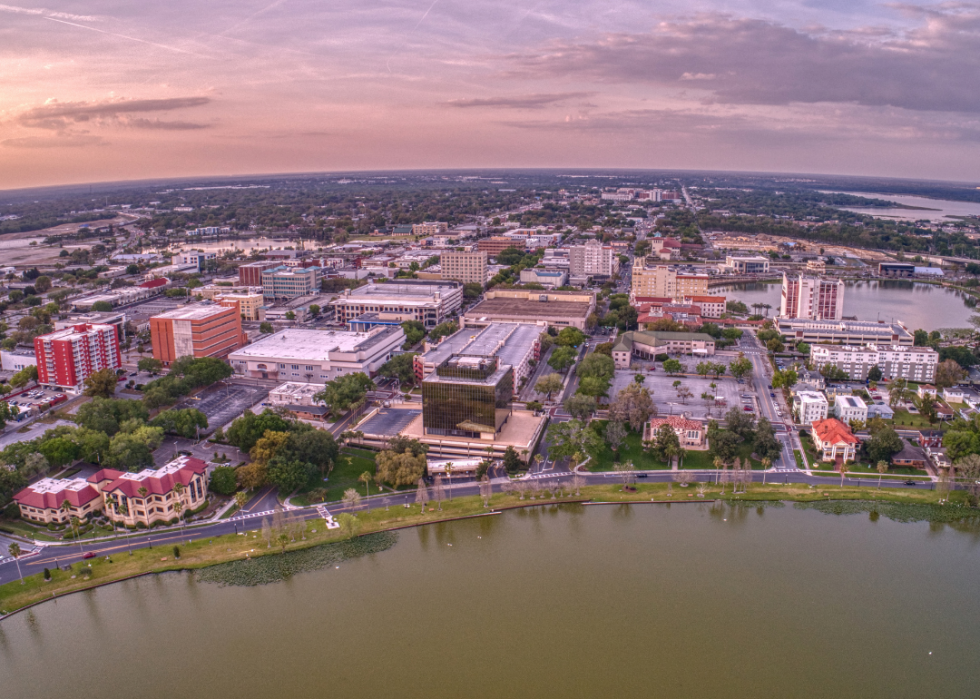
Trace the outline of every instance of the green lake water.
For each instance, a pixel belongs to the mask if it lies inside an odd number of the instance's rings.
[[[6,699],[44,697],[101,698],[399,697],[433,699],[468,697],[919,697],[976,697],[980,692],[980,535],[947,527],[870,520],[867,515],[833,516],[791,507],[735,510],[705,504],[548,507],[402,531],[393,549],[276,584],[242,589],[198,582],[192,574],[176,573],[124,582],[42,605],[0,623],[0,694]]]

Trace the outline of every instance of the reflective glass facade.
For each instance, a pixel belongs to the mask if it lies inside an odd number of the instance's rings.
[[[436,434],[477,437],[484,432],[498,432],[510,414],[510,402],[513,396],[513,368],[506,366],[485,380],[479,380],[441,376],[432,377],[422,382],[423,412],[423,426],[426,434]]]

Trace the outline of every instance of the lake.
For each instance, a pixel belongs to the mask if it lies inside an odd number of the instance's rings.
[[[313,249],[322,244],[309,240],[303,241],[298,238],[270,238],[266,237],[238,238],[227,236],[219,240],[209,240],[196,242],[191,239],[187,242],[171,246],[173,251],[196,250],[221,253],[231,250],[239,250],[249,254],[254,250],[281,249],[288,247],[299,248],[302,241],[307,249]]]
[[[980,535],[938,526],[869,520],[869,515],[834,516],[792,507],[734,509],[702,505],[554,506],[405,530],[392,550],[275,584],[249,588],[215,586],[181,573],[135,579],[41,605],[0,623],[0,675],[5,699],[100,698],[400,697],[426,699],[470,697],[872,698],[977,696],[980,669],[975,657],[980,644]]]
[[[902,321],[910,331],[917,329],[936,330],[943,328],[963,328],[969,326],[967,320],[975,311],[964,303],[965,295],[958,291],[934,285],[903,280],[868,281],[846,282],[844,301],[844,316],[855,316],[860,320]],[[750,307],[754,303],[765,303],[770,305],[769,316],[777,316],[779,311],[781,283],[763,284],[753,283],[749,284],[735,284],[711,289],[732,298],[741,301]]]
[[[835,192],[870,198],[882,199],[907,206],[922,207],[917,209],[865,207],[839,207],[845,210],[877,217],[909,220],[950,221],[949,216],[980,216],[980,203],[935,199],[917,196],[853,192]]]

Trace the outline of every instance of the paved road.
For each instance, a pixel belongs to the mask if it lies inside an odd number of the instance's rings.
[[[113,540],[66,545],[47,545],[35,554],[21,558],[21,567],[25,575],[37,573],[46,567],[76,563],[82,560],[83,552],[93,552],[100,556],[125,554],[126,550],[150,547],[163,547],[167,556],[171,546],[189,540],[199,540],[246,531],[259,531],[265,512],[258,511],[243,514],[217,523],[188,527],[183,531],[177,529],[140,534]],[[840,479],[810,476],[800,470],[793,473],[765,474],[769,482],[790,483],[806,483],[820,486],[832,495],[834,486],[840,485]],[[414,504],[415,492],[410,492],[387,494],[364,499],[362,509]],[[669,482],[674,478],[671,471],[638,472],[640,482]],[[9,557],[0,563],[0,584],[17,579],[17,568]],[[610,472],[591,474],[584,474],[586,482],[591,485],[615,482],[617,474]],[[479,484],[472,482],[453,485],[454,496],[478,495]],[[320,518],[316,510],[312,507],[291,511],[307,520]],[[693,471],[700,481],[712,481],[717,477],[718,471]],[[931,489],[933,483],[923,483],[915,486],[893,483],[889,487]],[[327,507],[333,515],[344,509],[340,503],[328,503]],[[846,484],[870,484],[867,479],[849,479]],[[762,472],[753,472],[754,482],[762,482]],[[561,475],[548,473],[536,476],[551,478]],[[499,493],[500,484],[493,487]],[[563,477],[571,476],[566,472]]]

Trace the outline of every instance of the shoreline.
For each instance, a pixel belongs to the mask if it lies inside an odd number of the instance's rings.
[[[909,491],[876,487],[873,482],[866,486],[811,486],[799,484],[754,484],[744,493],[721,492],[717,484],[707,484],[701,498],[694,487],[668,491],[669,484],[640,484],[635,492],[623,491],[620,484],[584,486],[581,495],[550,498],[544,495],[534,500],[521,499],[515,494],[495,494],[489,510],[484,509],[479,496],[465,496],[443,503],[444,509],[420,512],[412,505],[404,516],[382,509],[362,511],[359,516],[365,534],[392,532],[428,525],[496,515],[506,511],[556,505],[660,504],[719,503],[758,505],[775,502],[816,503],[872,502],[885,504],[940,507],[953,516],[940,520],[949,522],[980,517],[980,509],[968,508],[964,491],[952,491],[947,504],[940,504],[937,491]],[[73,564],[71,571],[53,571],[53,582],[42,582],[42,572],[26,576],[23,589],[18,579],[0,586],[0,605],[11,605],[11,609],[4,608],[0,621],[40,604],[108,585],[154,574],[192,571],[241,560],[279,554],[279,548],[252,548],[260,543],[256,529],[195,542],[181,547],[181,559],[174,559],[169,555],[158,558],[161,552],[171,553],[171,547],[138,550],[129,555],[123,550],[90,559],[105,576],[85,579],[70,577],[81,564]],[[286,553],[344,541],[338,530],[324,530],[319,519],[305,520],[304,539],[287,545]],[[117,564],[106,560],[113,556],[120,558],[120,575],[105,567]],[[43,586],[57,584],[48,593]],[[216,551],[223,546],[227,547],[225,552]]]

